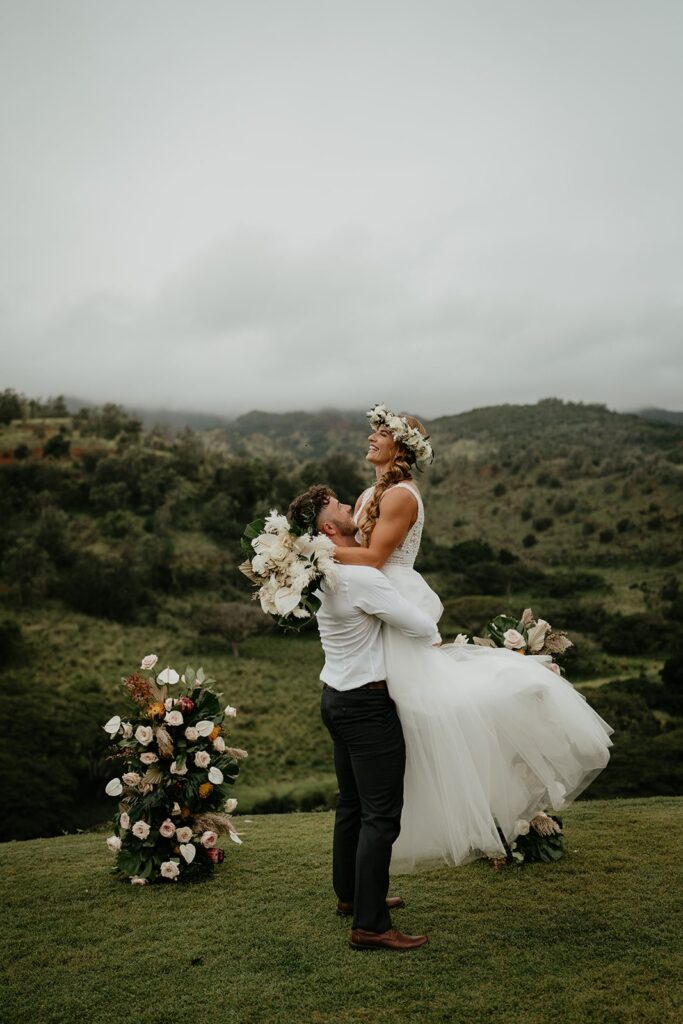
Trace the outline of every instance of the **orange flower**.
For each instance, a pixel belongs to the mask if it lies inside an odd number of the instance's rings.
[[[150,718],[160,718],[164,717],[165,713],[165,709],[164,705],[160,702],[154,702],[148,706],[146,714]]]
[[[182,807],[180,811],[181,818],[186,819],[190,818],[192,815],[190,808],[186,807]]]
[[[221,725],[214,725],[212,730],[208,737],[208,741],[213,741],[221,734],[222,730]]]
[[[207,799],[210,795],[213,790],[213,784],[207,782],[200,785],[198,791],[199,795],[201,799]]]

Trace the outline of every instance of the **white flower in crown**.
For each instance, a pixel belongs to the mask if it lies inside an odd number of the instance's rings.
[[[410,425],[405,418],[391,411],[383,404],[377,404],[366,414],[373,431],[385,426],[391,432],[395,440],[414,453],[417,465],[432,463],[433,459],[433,450],[430,442],[417,428]]]

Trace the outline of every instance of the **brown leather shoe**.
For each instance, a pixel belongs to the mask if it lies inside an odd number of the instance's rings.
[[[353,915],[353,903],[339,901],[337,904],[336,912],[338,916],[347,917]],[[405,902],[402,897],[386,897],[386,903],[388,910],[395,910],[405,907]]]
[[[396,951],[406,951],[418,948],[427,944],[429,938],[425,935],[407,935],[392,928],[382,933],[373,932],[362,929],[353,929],[349,943],[351,948],[362,950],[385,949]]]

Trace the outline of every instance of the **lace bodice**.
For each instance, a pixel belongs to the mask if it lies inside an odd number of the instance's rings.
[[[405,488],[413,492],[418,504],[418,517],[401,544],[394,550],[385,563],[385,565],[394,565],[413,568],[419,550],[424,523],[424,508],[421,496],[418,490],[408,482],[403,481],[392,486]],[[375,488],[370,486],[363,494],[356,518],[356,522],[360,521],[362,513]],[[360,535],[356,536],[360,539]]]

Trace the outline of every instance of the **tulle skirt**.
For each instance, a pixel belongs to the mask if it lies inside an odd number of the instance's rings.
[[[576,798],[608,763],[612,729],[567,681],[549,670],[550,658],[525,656],[506,649],[448,645],[441,648],[430,648],[386,625],[383,629],[388,686],[402,723],[407,752],[401,832],[393,848],[391,872],[400,873],[438,864],[460,865],[481,856],[505,856],[498,828],[509,842],[519,833],[519,821],[527,821],[542,809],[560,811]],[[398,566],[385,566],[384,570],[402,595],[438,620],[443,609],[438,597],[416,571]]]

